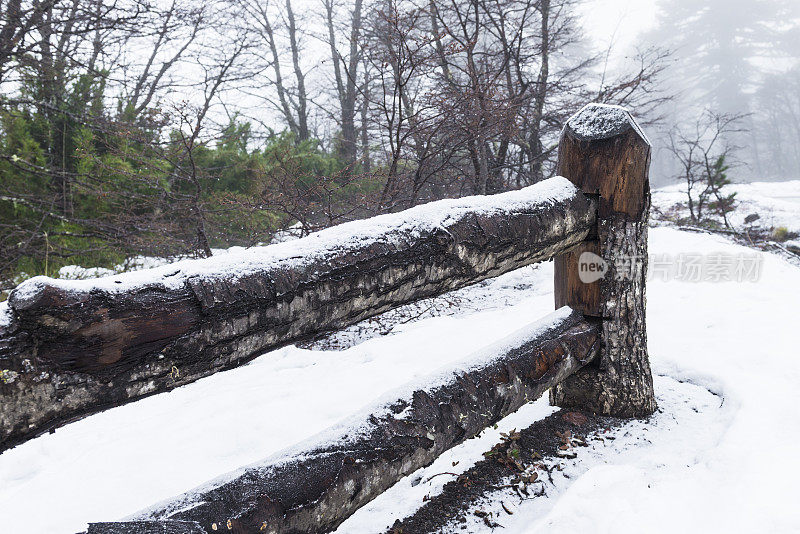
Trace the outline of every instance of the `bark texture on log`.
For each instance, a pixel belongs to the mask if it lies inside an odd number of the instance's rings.
[[[551,390],[551,403],[562,407],[587,410],[597,414],[630,417],[647,416],[655,411],[656,404],[648,355],[645,316],[646,301],[647,237],[650,193],[648,175],[651,147],[631,115],[622,108],[589,104],[569,120],[561,138],[557,171],[572,181],[586,193],[599,195],[596,240],[590,240],[557,258],[555,264],[556,307],[569,305],[588,315],[602,318],[603,344],[600,358],[591,366],[586,367]],[[586,283],[588,257],[582,253],[596,253],[605,265],[604,276],[595,282]]]
[[[173,521],[132,521],[128,522],[112,522],[90,523],[86,534],[207,534],[205,530],[196,522]]]
[[[328,532],[403,477],[430,463],[443,452],[471,437],[531,401],[593,359],[599,350],[600,322],[565,307],[495,345],[481,351],[448,372],[440,374],[426,383],[405,388],[392,400],[329,432],[323,437],[278,459],[251,466],[236,473],[226,481],[213,483],[136,516],[142,520],[172,520],[195,521],[209,532],[216,530],[246,533]]]
[[[242,363],[279,346],[344,327],[404,304],[450,291],[553,256],[584,239],[595,222],[596,204],[567,180],[557,177],[523,190],[498,195],[436,202],[395,214],[335,227],[300,240],[247,252],[244,268],[225,258],[194,261],[158,269],[159,279],[147,280],[142,272],[96,281],[66,282],[41,277],[24,282],[8,299],[14,319],[0,329],[0,451],[71,420],[154,393],[167,390]]]

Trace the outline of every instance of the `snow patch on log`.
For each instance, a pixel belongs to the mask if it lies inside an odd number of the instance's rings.
[[[621,106],[605,104],[594,103],[586,105],[569,119],[566,125],[576,136],[582,139],[606,139],[620,134],[632,127],[650,146],[650,142],[628,110]]]
[[[6,327],[12,324],[13,314],[9,306],[8,300],[0,303],[0,328]]]

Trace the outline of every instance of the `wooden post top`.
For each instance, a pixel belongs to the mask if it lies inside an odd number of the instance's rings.
[[[613,214],[622,214],[637,220],[641,215],[649,189],[648,173],[651,147],[649,141],[631,114],[624,107],[601,104],[588,104],[569,119],[564,127],[560,141],[557,174],[565,176],[587,194],[596,194],[600,195],[599,218],[605,218]]]
[[[565,127],[578,139],[591,141],[611,138],[622,134],[632,129],[650,146],[649,141],[635,120],[627,109],[621,106],[595,103],[591,103],[586,105],[579,111],[569,118]]]

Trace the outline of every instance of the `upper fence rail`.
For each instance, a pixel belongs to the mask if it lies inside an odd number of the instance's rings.
[[[437,201],[396,213],[332,227],[299,240],[94,280],[68,281],[36,276],[20,285],[9,295],[10,321],[0,328],[0,451],[73,419],[185,384],[224,369],[235,367],[270,349],[335,330],[413,301],[438,295],[535,262],[547,260],[585,240],[596,223],[597,201],[560,176],[523,189],[496,195]]]

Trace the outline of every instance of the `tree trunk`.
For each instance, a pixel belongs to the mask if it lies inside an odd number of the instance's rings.
[[[370,136],[369,127],[369,113],[371,81],[368,69],[366,63],[362,67],[363,73],[362,98],[360,114],[361,154],[361,163],[363,173],[367,175],[371,174],[371,166],[370,145],[369,140]]]
[[[533,115],[531,119],[531,129],[528,144],[531,154],[531,173],[533,184],[544,179],[543,165],[544,149],[541,139],[541,126],[544,114],[544,106],[549,90],[548,84],[549,78],[550,32],[550,0],[542,0],[540,4],[541,17],[540,38],[541,62],[533,99]]]
[[[301,141],[301,128],[297,121],[294,114],[288,93],[284,85],[280,62],[280,57],[275,36],[269,16],[265,10],[261,15],[262,19],[260,23],[266,33],[267,41],[272,57],[272,66],[275,76],[275,85],[281,110],[288,127],[290,131],[296,135],[296,141]],[[291,7],[289,1],[287,0],[287,7]],[[294,55],[294,47],[292,51]]]
[[[357,70],[360,59],[359,49],[362,20],[362,12],[363,0],[355,0],[350,24],[349,53],[346,60],[342,57],[337,48],[335,37],[335,29],[332,0],[325,0],[328,35],[340,108],[341,145],[339,149],[340,156],[346,164],[351,165],[356,161],[358,139],[355,123],[357,86]]]
[[[579,372],[551,390],[551,403],[562,407],[587,410],[597,414],[630,417],[646,416],[654,412],[656,405],[648,357],[645,317],[645,288],[647,264],[647,227],[649,208],[649,173],[650,145],[628,112],[616,106],[589,105],[570,119],[562,135],[557,172],[566,177],[588,194],[599,194],[596,238],[557,258],[555,266],[556,306],[570,305],[588,315],[602,318],[603,346],[598,363]],[[592,282],[592,272],[602,273],[602,278]],[[601,271],[591,271],[591,264],[598,265]]]
[[[298,34],[298,30],[296,26],[293,8],[290,0],[286,0],[286,8],[293,66],[297,83],[297,115],[298,141],[303,141],[309,138],[307,98],[305,83],[305,75],[302,70],[300,63],[300,54]]]

